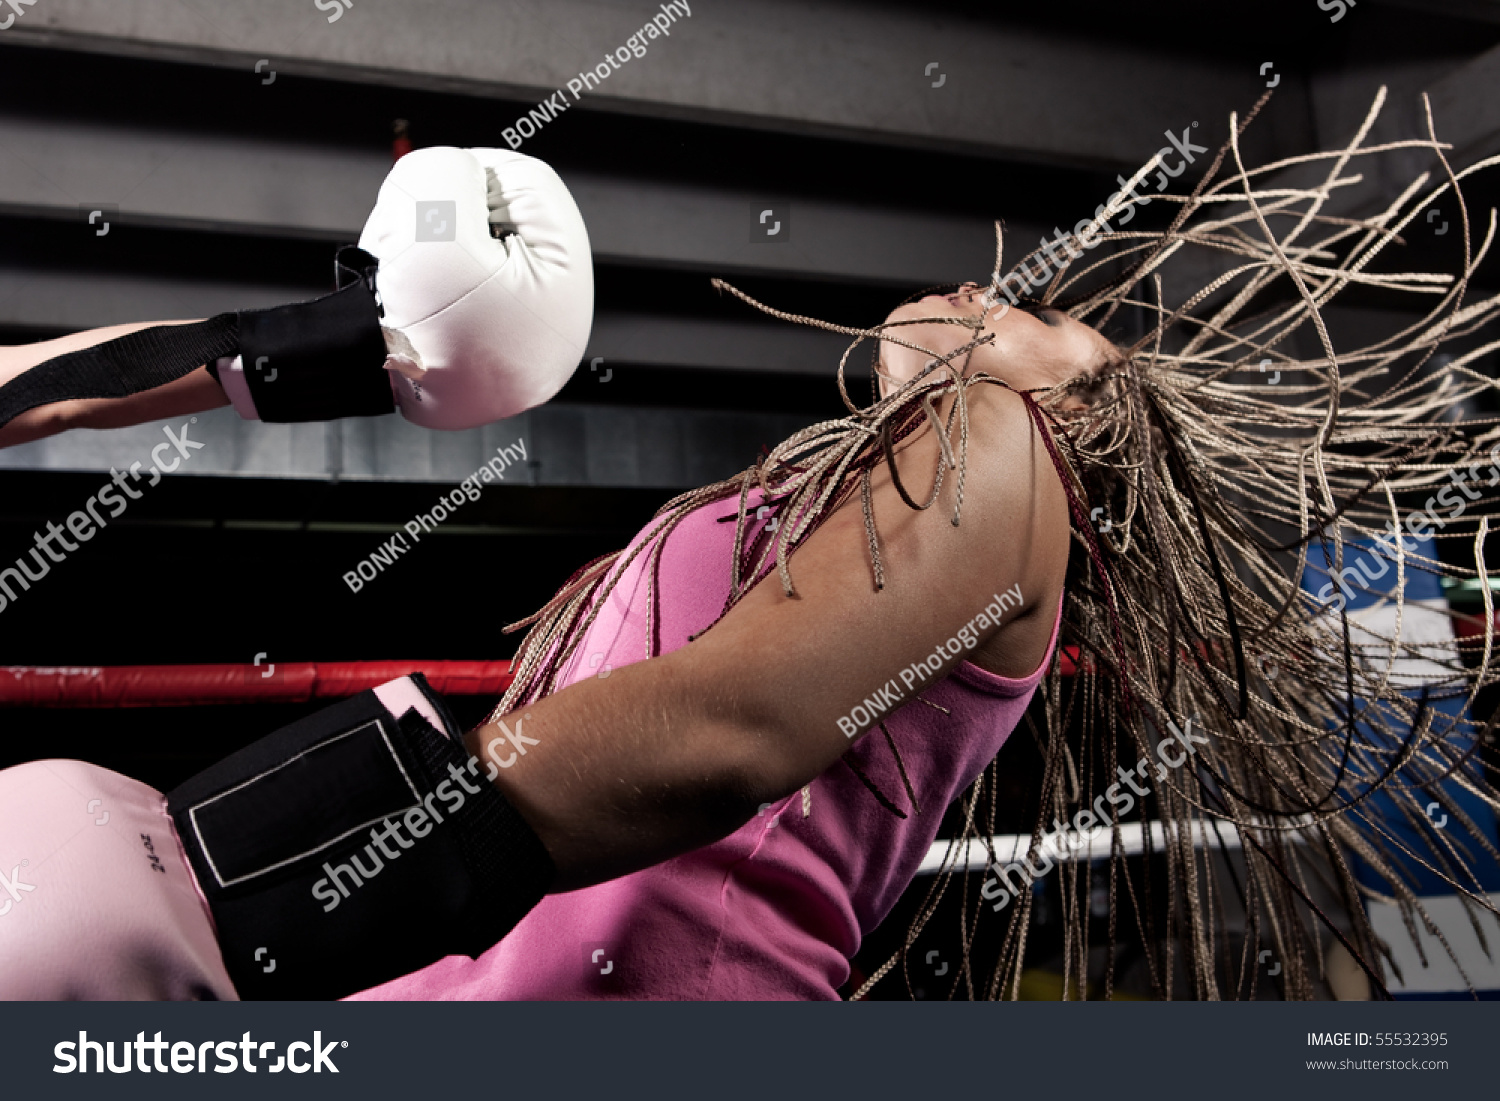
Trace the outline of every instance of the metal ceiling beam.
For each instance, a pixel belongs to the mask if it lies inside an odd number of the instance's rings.
[[[114,206],[123,219],[147,226],[355,241],[391,163],[387,152],[0,114],[0,212],[76,220],[83,234],[90,206]],[[993,254],[993,227],[986,219],[927,210],[904,210],[651,180],[628,179],[601,173],[568,172],[564,177],[585,217],[596,259],[607,262],[708,270],[727,274],[761,273],[910,287],[987,276]],[[781,235],[756,242],[760,213],[771,209],[766,225],[786,223]],[[1015,223],[1011,232],[1029,248],[1044,227]]]
[[[787,0],[697,1],[637,58],[624,45],[662,9],[646,3],[604,4],[582,0],[423,0],[362,0],[357,4],[243,0],[227,6],[206,0],[134,0],[129,4],[100,4],[91,0],[45,0],[4,33],[4,42],[245,69],[248,76],[262,60],[266,71],[518,100],[530,105],[563,89],[575,109],[681,119],[920,148],[939,148],[1053,163],[1112,168],[1138,164],[1157,148],[1164,128],[1224,119],[1229,109],[1253,102],[1265,81],[1252,65],[1242,72],[1209,54],[1172,54],[1090,33],[1086,25],[1070,36],[1034,27],[1003,26],[950,9],[918,9],[836,0],[810,5]],[[577,99],[565,91],[568,81],[601,64],[609,76]],[[623,49],[628,60],[612,70],[604,56]]]

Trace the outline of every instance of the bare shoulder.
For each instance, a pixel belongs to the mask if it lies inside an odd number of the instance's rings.
[[[1067,542],[1067,500],[1042,432],[1020,394],[1001,386],[981,383],[967,391],[967,421],[953,410],[953,398],[947,398],[938,410],[945,427],[951,423],[949,446],[955,460],[964,452],[963,484],[960,488],[957,468],[945,471],[942,492],[932,511],[942,512],[950,524],[956,512],[960,527],[972,527],[974,541],[990,544],[998,537],[1003,545],[1048,533]],[[900,446],[896,466],[909,495],[924,501],[931,493],[934,475],[944,455],[938,434],[929,422]]]
[[[926,513],[915,514],[893,490],[887,470],[874,486],[882,539],[891,544],[902,538],[922,540],[924,546],[917,556],[926,571],[940,571],[973,600],[1018,587],[1022,600],[1022,609],[983,640],[970,659],[989,671],[1008,676],[1029,675],[1046,651],[1065,578],[1071,541],[1066,495],[1042,432],[1019,394],[1000,386],[986,384],[969,388],[967,441],[955,416],[950,444],[955,454],[962,445],[965,455],[963,484],[960,491],[957,469],[945,470],[940,497]],[[896,466],[909,495],[921,504],[929,498],[943,449],[930,425],[912,436],[899,451]],[[939,410],[946,417],[952,403],[950,398]]]

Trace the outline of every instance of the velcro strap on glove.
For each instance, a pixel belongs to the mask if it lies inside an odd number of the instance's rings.
[[[125,397],[164,386],[205,365],[217,380],[217,360],[240,355],[257,414],[262,421],[288,423],[387,414],[396,409],[386,366],[387,350],[380,324],[381,310],[375,292],[376,257],[361,249],[346,245],[335,257],[337,292],[306,302],[266,309],[222,314],[195,324],[151,327],[43,362],[0,387],[0,427],[32,408],[67,400]]]
[[[211,910],[226,968],[242,998],[327,1000],[363,990],[457,953],[476,957],[497,943],[543,896],[556,873],[549,855],[531,828],[505,799],[464,749],[440,701],[417,673],[411,679],[442,714],[445,730],[439,730],[414,707],[394,717],[372,690],[314,714],[263,739],[181,785],[166,798],[182,844]]]
[[[66,400],[125,397],[165,385],[220,357],[233,354],[238,345],[238,316],[229,312],[189,325],[159,326],[141,330],[91,347],[55,357],[27,370],[0,388],[0,427],[33,408]]]
[[[385,365],[387,349],[380,325],[381,314],[374,292],[375,258],[359,248],[341,248],[336,261],[342,290],[312,301],[261,310],[243,311],[238,314],[238,346],[256,411],[263,422],[278,423],[328,420],[351,416],[375,416],[395,411],[395,402]]]

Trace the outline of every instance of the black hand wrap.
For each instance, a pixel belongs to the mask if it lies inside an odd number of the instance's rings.
[[[379,322],[381,314],[373,288],[377,259],[360,249],[345,247],[335,260],[341,290],[310,302],[238,313],[238,348],[257,413],[263,422],[278,423],[330,420],[350,416],[377,416],[395,411],[395,405],[388,374],[383,367],[388,353]]]
[[[211,909],[225,966],[242,998],[321,999],[344,997],[458,953],[475,958],[498,942],[544,895],[556,872],[540,840],[464,749],[441,701],[418,674],[412,678],[436,704],[449,730],[439,732],[413,708],[396,720],[370,691],[283,728],[183,784],[168,796],[168,810]]]
[[[227,313],[190,325],[152,327],[43,362],[0,387],[0,427],[31,408],[67,400],[94,398],[121,398],[164,386],[205,365],[217,380],[216,360],[240,354],[259,418],[267,422],[301,422],[390,413],[396,409],[384,363],[388,354],[379,322],[382,313],[375,293],[376,257],[356,247],[346,246],[335,257],[337,292],[306,302],[268,309]]]

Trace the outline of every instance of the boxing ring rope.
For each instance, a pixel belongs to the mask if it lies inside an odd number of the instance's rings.
[[[346,698],[408,673],[423,672],[436,691],[443,694],[500,696],[512,680],[509,659],[490,661],[382,661],[72,667],[0,666],[0,707],[63,708],[172,707],[268,703],[295,703]],[[1483,617],[1455,614],[1455,635],[1461,645],[1484,635]],[[1069,677],[1078,670],[1078,647],[1061,646],[1060,674]],[[1500,614],[1495,615],[1496,632],[1500,634]]]
[[[175,707],[268,703],[295,703],[346,698],[409,673],[422,672],[437,692],[447,695],[501,695],[512,681],[509,658],[496,661],[417,661],[307,662],[248,664],[156,665],[93,667],[0,667],[0,707],[65,708]]]
[[[0,667],[0,707],[61,708],[171,707],[272,703],[295,703],[346,698],[411,672],[422,672],[437,692],[447,695],[502,695],[512,680],[510,659],[494,661],[389,661],[117,666],[109,667]],[[990,839],[972,839],[958,857],[957,866],[971,872],[985,869],[989,852],[1016,854],[1029,846],[1030,836],[998,835]],[[917,874],[933,875],[950,859],[947,840],[934,841]],[[1144,852],[1144,828],[1138,823],[1122,825],[1122,839],[1127,856]],[[1461,640],[1484,633],[1482,619],[1460,615],[1456,633]],[[1064,646],[1060,662],[1062,676],[1073,676],[1078,666],[1078,647]],[[1152,822],[1153,841],[1158,849],[1167,841],[1164,824]],[[1058,854],[1065,860],[1091,856],[1066,851]],[[1238,837],[1228,839],[1226,847],[1238,848]]]
[[[295,703],[346,698],[412,672],[423,672],[436,692],[447,695],[502,695],[512,681],[509,658],[496,661],[424,661],[302,662],[251,665],[214,664],[65,667],[0,666],[0,707],[53,708],[181,707],[268,703]],[[1062,675],[1071,675],[1075,668],[1075,648],[1067,647],[1062,660]]]

